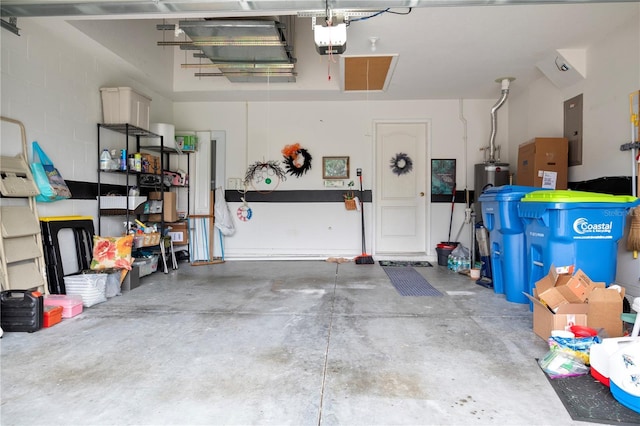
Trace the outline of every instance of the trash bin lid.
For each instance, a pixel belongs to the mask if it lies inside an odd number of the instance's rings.
[[[535,202],[558,203],[632,203],[637,201],[637,197],[624,195],[614,195],[581,191],[563,190],[549,190],[545,191],[536,191],[528,193],[522,198],[521,202]]]
[[[537,187],[513,185],[502,185],[504,186],[491,187],[485,190],[478,199],[478,201],[520,201],[525,194],[536,191],[544,191],[544,189]]]

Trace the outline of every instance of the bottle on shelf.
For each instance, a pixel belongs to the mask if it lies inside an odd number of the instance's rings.
[[[137,172],[141,172],[142,170],[142,158],[140,153],[135,153],[134,156],[135,171]]]
[[[119,169],[122,171],[126,171],[127,169],[127,153],[126,149],[123,149],[119,152],[121,152],[119,165]]]
[[[108,149],[104,149],[100,157],[100,170],[105,171],[107,171],[111,169],[112,159]]]

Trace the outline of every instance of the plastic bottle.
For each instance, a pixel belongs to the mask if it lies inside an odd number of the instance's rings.
[[[142,170],[142,158],[140,153],[135,153],[134,155],[135,167],[135,171],[137,172],[141,172]]]
[[[104,149],[100,157],[100,170],[106,171],[110,170],[111,166],[111,160],[112,162],[111,156],[108,150],[109,149]]]
[[[126,149],[122,149],[121,152],[120,158],[119,169],[122,171],[126,171],[127,169],[127,153]]]

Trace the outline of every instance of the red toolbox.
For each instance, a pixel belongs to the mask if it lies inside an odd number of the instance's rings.
[[[62,321],[63,306],[44,306],[43,323],[43,327],[50,327]]]

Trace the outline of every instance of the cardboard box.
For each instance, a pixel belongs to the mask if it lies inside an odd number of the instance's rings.
[[[176,193],[170,192],[164,192],[164,201],[163,206],[164,222],[174,222],[178,220],[177,211],[177,206]],[[159,214],[150,214],[148,218],[148,222],[159,222],[162,220],[162,216]],[[149,200],[160,200],[163,194],[159,192],[150,192],[148,196]]]
[[[516,174],[518,185],[557,189],[567,189],[568,171],[568,142],[567,138],[536,138],[520,145],[518,152],[518,162]]]
[[[582,325],[597,329],[605,329],[609,337],[621,337],[623,333],[623,324],[621,318],[624,294],[624,289],[606,288],[604,283],[592,282],[584,271],[578,270],[575,275],[558,273],[557,269],[552,265],[548,274],[537,282],[533,292],[533,296],[526,294],[533,304],[533,329],[534,333],[545,340],[550,336],[552,330],[564,330],[573,325]]]
[[[552,267],[548,275],[542,279],[541,288],[536,282],[536,287],[538,290],[538,297],[540,301],[554,311],[560,306],[567,303],[584,303],[588,298],[593,289],[597,287],[606,288],[605,283],[598,283],[594,282],[580,269],[572,276],[568,274],[558,274],[556,268]],[[554,286],[549,286],[549,282],[554,282]]]
[[[174,245],[184,245],[188,243],[188,229],[187,222],[177,222],[173,223],[166,223],[165,226],[171,227],[168,233]]]
[[[622,337],[624,334],[624,326],[621,317],[623,310],[623,300],[625,293],[624,288],[621,288],[621,292],[611,288],[596,288],[590,293],[587,305],[589,305],[587,326],[595,329],[604,328],[610,337]]]
[[[588,305],[583,303],[575,304],[565,304],[560,306],[555,313],[551,311],[534,296],[526,295],[533,302],[533,329],[534,333],[546,341],[550,336],[552,330],[564,330],[573,325],[577,325],[588,326]]]
[[[151,155],[153,154],[141,153],[142,163],[142,172],[144,173],[157,174],[161,174],[161,160],[159,156]]]

